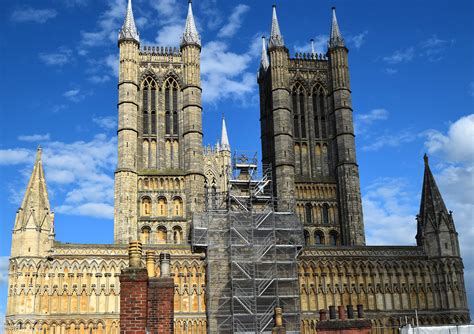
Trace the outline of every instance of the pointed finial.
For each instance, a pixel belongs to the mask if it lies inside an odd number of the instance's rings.
[[[276,5],[272,5],[272,18],[271,33],[269,41],[269,47],[280,47],[284,46],[284,42],[283,37],[281,33],[278,21],[276,10]]]
[[[36,161],[41,161],[42,155],[42,149],[40,145],[38,145],[36,155]]]
[[[424,163],[426,167],[427,165],[428,167],[429,159],[426,153],[425,153],[423,157]]]
[[[225,120],[224,116],[223,114],[222,121],[222,128],[220,145],[222,150],[229,150],[230,152],[230,146],[228,138]]]
[[[260,66],[263,70],[267,70],[269,66],[269,61],[267,52],[266,47],[266,40],[264,36],[262,36],[262,42],[261,59]]]
[[[139,42],[139,34],[136,27],[133,14],[132,5],[132,1],[128,0],[128,3],[127,10],[124,22],[121,29],[119,33],[119,41],[123,40],[124,39],[131,39],[136,41]]]
[[[195,44],[201,47],[201,39],[196,27],[193,14],[192,7],[192,1],[190,0],[188,2],[188,12],[184,31],[181,42],[181,47],[188,44]]]
[[[336,7],[332,7],[332,20],[330,38],[329,42],[329,46],[330,48],[337,47],[344,47],[344,41],[340,32],[340,31],[337,20],[336,13]]]
[[[312,39],[310,40],[311,44],[311,51],[313,55],[315,54],[314,39]]]

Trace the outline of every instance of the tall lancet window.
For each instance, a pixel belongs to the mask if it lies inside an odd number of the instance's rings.
[[[143,134],[156,134],[156,83],[151,77],[147,77],[143,82],[142,87],[142,103],[143,119]]]
[[[298,83],[294,85],[292,92],[292,102],[294,125],[294,135],[295,139],[302,139],[306,138],[307,133],[306,126],[306,110],[305,106],[306,102],[306,92],[301,84]]]
[[[172,78],[168,78],[165,83],[165,129],[167,135],[178,135],[179,132],[178,127],[179,122],[178,113],[179,108],[178,105],[178,94],[179,88],[177,82]]]
[[[323,88],[319,85],[314,88],[313,95],[313,112],[314,116],[315,138],[318,139],[327,139],[326,111],[327,105],[326,103],[327,99],[326,94]]]

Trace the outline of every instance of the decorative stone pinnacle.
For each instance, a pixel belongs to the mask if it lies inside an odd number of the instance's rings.
[[[425,165],[428,165],[429,161],[429,159],[426,153],[425,153],[423,157]]]
[[[310,40],[311,44],[311,51],[313,55],[315,54],[314,39],[312,39]]]
[[[267,70],[269,66],[269,61],[267,52],[266,47],[266,40],[264,36],[262,36],[262,49],[261,60],[260,65],[263,70]]]
[[[284,42],[283,37],[281,33],[278,21],[276,10],[276,5],[272,5],[272,19],[271,32],[269,42],[269,47],[280,47],[284,46]]]
[[[133,12],[132,7],[132,1],[128,0],[127,10],[124,22],[120,31],[118,39],[120,41],[124,39],[131,39],[136,41],[139,42],[139,34],[136,27],[134,20]]]
[[[42,149],[40,145],[38,145],[36,155],[36,161],[40,161],[42,157]]]
[[[339,47],[344,47],[344,41],[339,28],[336,15],[336,8],[332,6],[332,20],[330,36],[329,45],[330,48]]]
[[[182,47],[188,44],[195,44],[199,46],[200,48],[201,44],[201,39],[196,27],[193,14],[192,7],[192,1],[188,1],[188,12],[184,31],[181,42],[181,47]]]

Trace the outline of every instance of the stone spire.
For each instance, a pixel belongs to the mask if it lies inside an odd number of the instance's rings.
[[[272,13],[272,20],[271,33],[269,41],[269,47],[280,47],[284,46],[284,42],[282,34],[281,34],[276,11],[276,7],[274,4],[272,7],[273,12]]]
[[[430,168],[428,160],[428,157],[425,153],[424,157],[424,164],[425,164],[423,185],[422,192],[420,207],[419,217],[425,221],[431,214],[434,217],[440,214],[440,213],[448,215],[449,214]]]
[[[266,40],[264,36],[262,36],[262,43],[261,60],[260,65],[261,69],[266,70],[267,70],[269,66],[269,61],[266,46]]]
[[[229,150],[230,152],[230,146],[227,131],[226,126],[225,119],[223,116],[222,121],[222,128],[220,146],[221,150]]]
[[[48,197],[42,162],[42,151],[41,147],[38,147],[36,155],[36,159],[31,177],[30,178],[23,200],[17,213],[14,230],[25,228],[38,228],[49,231],[53,228],[52,221],[48,218],[52,216],[50,209],[50,205]]]
[[[330,36],[329,45],[330,48],[339,47],[344,47],[344,40],[340,32],[336,16],[336,8],[332,6],[332,20]]]
[[[119,41],[126,39],[131,39],[136,41],[139,42],[139,34],[136,27],[133,14],[132,8],[132,4],[131,0],[128,0],[128,3],[127,10],[124,22],[121,29],[119,33]]]
[[[196,27],[193,15],[192,6],[192,0],[188,0],[188,12],[185,27],[185,29],[182,37],[181,46],[188,44],[196,44],[201,47],[201,39]]]

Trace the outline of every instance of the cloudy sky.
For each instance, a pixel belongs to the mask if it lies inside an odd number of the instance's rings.
[[[329,30],[331,6],[336,4],[340,26],[350,52],[349,56],[366,231],[368,244],[414,245],[416,230],[415,217],[419,206],[423,169],[422,155],[426,152],[447,205],[453,211],[466,267],[466,279],[472,311],[474,307],[474,174],[474,129],[473,4],[470,0],[436,1],[381,1],[318,0],[277,0],[277,6],[281,29],[290,53],[309,51],[309,39],[315,38],[317,50],[324,53]],[[56,213],[56,234],[59,241],[98,243],[113,242],[113,173],[116,163],[117,33],[122,23],[127,0],[58,0],[42,1],[2,0],[1,20],[0,145],[0,298],[0,317],[5,311],[7,280],[6,272],[14,217],[24,192],[34,159],[34,151],[40,143],[44,149],[44,161],[51,203]],[[269,34],[272,0],[250,1],[194,0],[194,12],[203,41],[202,66],[205,143],[215,143],[219,136],[221,114],[225,114],[232,148],[242,150],[259,150],[258,93],[256,79],[259,58],[260,36]],[[185,19],[187,0],[134,0],[134,12],[143,45],[178,46]]]

